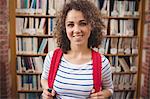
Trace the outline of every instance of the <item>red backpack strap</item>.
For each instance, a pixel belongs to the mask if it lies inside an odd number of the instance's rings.
[[[101,71],[102,65],[102,61],[100,53],[96,52],[97,51],[92,50],[92,54],[93,64],[93,80],[95,92],[99,92],[101,89],[101,80],[102,82],[101,77]]]
[[[62,50],[60,49],[56,49],[53,54],[51,61],[49,73],[48,78],[48,84],[49,88],[53,88],[53,85],[57,71],[57,70],[59,66],[60,61],[62,56]]]

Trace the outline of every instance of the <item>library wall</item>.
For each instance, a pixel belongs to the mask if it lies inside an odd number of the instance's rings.
[[[141,84],[136,82],[137,75],[140,70],[141,62],[141,57],[139,60],[141,49],[138,49],[138,44],[141,46],[138,41],[138,36],[139,37],[143,36],[143,20],[142,22],[143,14],[143,1],[141,0],[91,0],[99,7],[103,15],[104,20],[103,21],[106,26],[104,30],[104,39],[100,49],[96,49],[106,56],[110,61],[112,65],[113,79],[114,86],[115,88],[114,92],[113,99],[120,97],[120,99],[133,99],[133,97],[138,97],[139,93],[139,85]],[[39,79],[42,71],[42,66],[44,58],[46,53],[56,48],[55,44],[53,40],[53,30],[55,22],[55,11],[57,12],[64,3],[70,0],[61,0],[60,4],[57,0],[15,0],[16,2],[15,12],[10,16],[15,15],[15,25],[13,26],[16,31],[11,33],[15,40],[16,38],[15,44],[13,49],[14,49],[16,60],[14,59],[16,63],[16,69],[17,81],[16,79],[17,87],[17,93],[18,99],[22,99],[23,96],[26,99],[33,99],[29,97],[39,97],[41,92],[42,92]],[[138,75],[138,82],[140,77]],[[32,95],[34,91],[35,95]],[[139,63],[136,61],[140,60]],[[136,89],[136,84],[138,85]],[[95,2],[100,1],[102,2]]]
[[[9,53],[8,55],[9,47],[9,31],[8,27],[9,29],[7,22],[8,24],[9,17],[8,4],[8,0],[0,0],[0,99],[10,99],[11,97],[11,86],[10,75],[9,60]]]
[[[141,95],[146,98],[148,97],[150,98],[150,76],[149,77],[150,73],[150,39],[149,41],[150,37],[150,1],[148,0],[146,0],[145,5],[145,15],[144,30],[144,36],[143,40],[144,40],[143,50],[142,63],[142,76],[141,76],[143,81],[141,90]]]
[[[8,52],[9,52],[9,47],[13,45],[8,42],[11,42],[11,35],[9,39],[9,31],[13,32],[10,34],[16,33],[11,31],[9,25],[8,27],[9,21],[9,12],[8,7],[9,1],[11,1],[10,5],[11,4],[14,5],[12,4],[13,0],[5,0],[0,0],[0,99],[6,99],[11,97],[11,89],[12,89],[16,90],[10,86],[12,86],[11,78],[13,79],[10,74],[12,74],[9,72],[12,72],[12,68],[10,68],[9,57],[13,56],[14,55],[9,56]],[[140,91],[144,92],[141,94],[144,96],[150,96],[150,95],[147,94],[150,93],[150,80],[148,83],[149,76],[147,75],[150,75],[150,56],[150,40],[149,42],[150,34],[150,1],[148,4],[146,1],[147,6],[146,7],[145,13],[146,11],[146,17],[145,26],[144,31],[145,29],[144,40],[145,40],[144,43],[143,55],[142,60],[143,58],[143,63],[142,72],[144,76],[141,77],[145,79],[144,80],[142,84],[143,85],[141,89],[143,89]],[[14,47],[12,51],[12,48],[11,50],[10,52],[11,52],[16,49]],[[12,18],[13,13],[10,18],[14,19],[16,18]],[[148,1],[150,0],[145,0]],[[12,75],[15,76],[17,75]],[[111,17],[110,18],[111,20]]]

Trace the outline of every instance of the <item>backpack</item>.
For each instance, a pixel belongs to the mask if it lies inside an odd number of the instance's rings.
[[[102,62],[101,55],[99,53],[93,50],[92,51],[93,68],[93,80],[94,86],[93,84],[95,91],[95,92],[99,92],[101,89],[101,69],[102,65],[101,60]],[[57,71],[57,70],[59,66],[60,61],[63,53],[61,49],[59,48],[55,50],[53,54],[51,62],[50,67],[48,78],[48,84],[49,88],[53,88],[53,85]]]

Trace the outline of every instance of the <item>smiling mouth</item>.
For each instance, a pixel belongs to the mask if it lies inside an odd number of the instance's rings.
[[[81,34],[73,34],[73,37],[80,37],[84,35]]]

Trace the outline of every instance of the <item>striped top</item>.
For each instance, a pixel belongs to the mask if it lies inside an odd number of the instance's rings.
[[[62,56],[61,60],[56,76],[54,83],[54,87],[53,87],[57,94],[57,98],[60,99],[84,99],[88,98],[90,94],[93,87],[93,79],[92,70],[93,72],[92,65],[92,60],[84,64],[79,65],[73,64],[71,63]],[[112,75],[111,74],[110,64],[108,60],[105,56],[102,55],[102,89],[108,89],[113,93]],[[50,68],[50,64],[53,53],[54,52],[49,52],[46,57],[44,63],[43,73],[42,74],[41,79],[48,79],[49,70]]]

